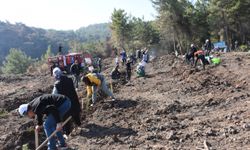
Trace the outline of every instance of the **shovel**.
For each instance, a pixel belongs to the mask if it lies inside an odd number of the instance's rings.
[[[56,130],[42,143],[38,148],[37,146],[36,150],[40,150],[53,136],[57,133],[57,130]],[[69,117],[63,122],[62,127],[72,118],[71,116]],[[38,138],[37,137],[37,139],[38,139]]]

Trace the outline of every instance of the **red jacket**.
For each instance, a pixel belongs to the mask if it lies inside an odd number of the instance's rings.
[[[198,50],[198,51],[194,53],[194,56],[200,55],[204,55],[204,51],[202,50]]]

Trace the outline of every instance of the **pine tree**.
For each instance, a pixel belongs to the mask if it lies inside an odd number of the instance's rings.
[[[21,50],[12,48],[11,50],[10,48],[10,52],[9,54],[6,58],[6,59],[2,68],[3,73],[8,74],[16,74],[25,73],[32,62],[32,59],[29,57],[23,52]]]
[[[127,40],[129,35],[128,32],[129,28],[128,21],[128,17],[124,10],[120,9],[116,10],[115,8],[114,10],[111,17],[112,22],[110,27],[111,27],[112,34],[113,40],[116,45],[116,46],[124,48]]]
[[[53,54],[51,49],[51,45],[48,45],[48,47],[46,53],[42,56],[41,60],[43,61],[47,61],[49,57],[53,56],[55,54]]]

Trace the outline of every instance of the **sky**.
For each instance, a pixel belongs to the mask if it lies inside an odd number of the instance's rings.
[[[87,26],[91,24],[111,22],[111,15],[114,9],[124,9],[126,13],[136,17],[144,17],[145,20],[153,20],[157,14],[150,0],[2,0],[0,3],[0,21],[8,21],[11,23],[23,23],[29,26],[42,28],[46,29],[67,30],[75,30],[81,27]]]

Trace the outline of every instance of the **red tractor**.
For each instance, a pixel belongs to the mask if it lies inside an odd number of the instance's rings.
[[[59,67],[62,71],[67,71],[65,72],[70,73],[70,69],[71,65],[76,61],[74,60],[78,60],[78,62],[82,68],[87,66],[91,65],[93,61],[92,60],[92,56],[90,54],[86,53],[71,53],[64,55],[60,55],[48,58],[48,63],[51,69],[51,74],[52,76],[52,71],[55,67]]]

